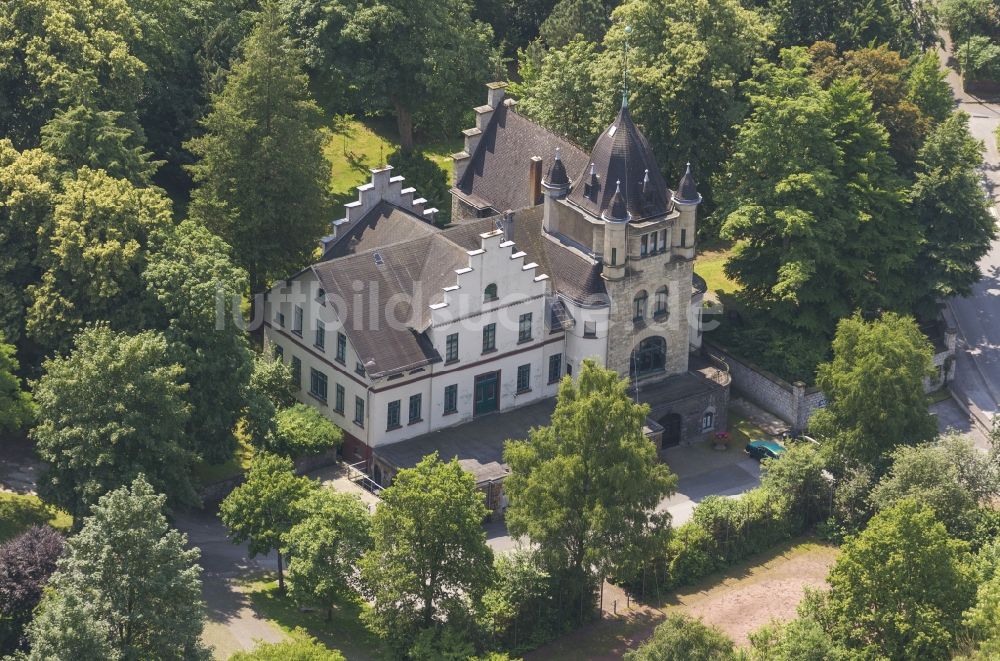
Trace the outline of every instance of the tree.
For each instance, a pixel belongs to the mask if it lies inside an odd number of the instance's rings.
[[[30,620],[32,611],[42,598],[44,588],[49,578],[56,568],[56,562],[63,552],[65,539],[61,534],[48,526],[35,526],[0,545],[0,653],[6,654],[14,651],[21,643],[21,637],[25,626]]]
[[[50,226],[54,197],[58,190],[58,178],[55,159],[41,150],[36,149],[19,152],[8,139],[0,139],[0,330],[9,342],[21,343],[24,335],[25,311],[28,302],[25,290],[39,279],[40,273],[36,264],[39,236],[43,229]]]
[[[184,401],[183,368],[168,361],[166,341],[160,335],[148,331],[133,336],[112,332],[106,325],[87,328],[76,337],[74,348],[68,356],[51,358],[43,363],[43,374],[36,385],[34,395],[38,408],[38,423],[31,432],[39,457],[49,465],[39,480],[42,497],[73,514],[77,527],[101,495],[134,481],[142,473],[159,492],[166,493],[172,506],[198,502],[191,480],[191,454],[183,431],[190,411]]]
[[[480,601],[492,578],[493,553],[487,545],[481,524],[488,512],[472,475],[464,471],[456,460],[442,462],[435,453],[425,457],[413,468],[399,471],[391,486],[382,492],[382,500],[372,517],[372,547],[361,557],[360,570],[366,595],[374,601],[373,609],[365,615],[369,623],[395,647],[405,652],[421,631],[431,631],[440,621],[458,621],[468,609],[467,603]]]
[[[4,342],[4,336],[0,331],[0,431],[13,432],[23,429],[33,420],[34,408],[30,393],[24,390],[20,379],[17,374],[19,368],[19,364],[15,356],[15,350],[13,346]]]
[[[971,635],[972,639],[978,643],[975,652],[969,656],[971,661],[986,661],[1000,655],[1000,572],[986,579],[978,585],[975,604],[965,612],[963,623]]]
[[[566,45],[580,34],[587,42],[600,43],[609,25],[609,12],[605,0],[559,0],[545,20],[540,24],[539,33],[542,39],[548,46],[558,48]]]
[[[777,496],[789,498],[796,515],[800,522],[796,529],[801,530],[822,520],[829,511],[833,493],[833,484],[825,470],[825,461],[819,448],[811,443],[796,443],[788,446],[780,461],[767,461],[762,465],[761,488]]]
[[[918,155],[916,179],[910,191],[910,208],[923,229],[924,240],[915,262],[911,281],[921,296],[919,308],[927,319],[937,313],[937,301],[946,298],[969,295],[972,286],[981,278],[978,261],[987,254],[996,235],[994,219],[990,211],[991,201],[983,195],[980,185],[983,145],[969,133],[969,116],[962,111],[951,115],[932,130]]]
[[[827,397],[827,407],[816,412],[809,422],[811,431],[826,442],[839,463],[858,463],[872,466],[879,470],[884,467],[888,453],[901,444],[914,444],[931,439],[936,433],[936,421],[928,412],[922,382],[933,373],[930,344],[912,319],[888,312],[875,322],[866,322],[858,315],[840,321],[834,341],[832,361],[818,366],[817,384]]]
[[[903,185],[887,152],[887,134],[874,115],[870,97],[856,78],[836,80],[825,90],[811,73],[811,60],[804,49],[785,49],[778,64],[760,64],[750,88],[752,115],[740,126],[736,148],[719,185],[723,236],[738,242],[725,268],[727,274],[743,285],[739,297],[759,318],[754,327],[790,356],[777,357],[784,364],[823,353],[838,321],[856,310],[906,309],[913,295],[909,269],[920,238],[918,226],[903,210]]]
[[[245,332],[234,317],[247,286],[246,273],[233,264],[228,246],[204,227],[187,219],[179,225],[160,232],[155,239],[157,250],[149,258],[143,277],[148,292],[159,304],[157,324],[167,339],[170,359],[185,367],[185,379],[189,386],[186,398],[192,407],[187,429],[193,448],[209,462],[221,462],[231,457],[237,445],[234,428],[245,405],[244,395],[251,376],[252,358]]]
[[[549,426],[532,429],[527,440],[508,441],[504,454],[511,471],[504,484],[510,503],[506,516],[508,527],[514,537],[528,536],[538,547],[545,566],[550,572],[567,575],[569,585],[576,586],[580,600],[593,581],[593,569],[602,578],[616,571],[626,574],[642,564],[647,549],[669,525],[663,516],[652,513],[661,500],[675,490],[676,480],[667,466],[656,460],[656,449],[642,431],[649,406],[634,403],[627,392],[627,382],[589,360],[583,362],[577,380],[564,379],[560,386],[556,407]]]
[[[190,216],[209,227],[230,245],[238,262],[248,271],[251,293],[259,292],[274,278],[286,275],[307,262],[321,237],[329,231],[328,165],[322,154],[323,137],[318,129],[323,117],[309,93],[308,80],[302,72],[302,54],[294,47],[273,1],[265,3],[253,31],[242,46],[242,54],[229,71],[224,88],[212,97],[212,109],[201,123],[205,134],[185,144],[200,160],[189,168],[198,187],[192,194]]]
[[[340,428],[335,425],[320,411],[314,407],[299,402],[292,406],[279,411],[276,415],[274,436],[266,449],[277,454],[287,456],[297,456],[303,454],[315,454],[333,448],[342,442],[343,434]]]
[[[991,0],[943,0],[939,6],[940,15],[942,26],[947,29],[954,44],[962,44],[975,35],[995,35],[1000,28]]]
[[[416,188],[419,195],[427,200],[427,208],[437,208],[435,223],[439,225],[447,225],[451,219],[451,199],[448,175],[421,150],[400,148],[388,156],[387,163],[406,179],[406,185]]]
[[[724,661],[737,659],[734,643],[721,631],[715,627],[709,627],[700,621],[679,613],[671,613],[655,630],[652,637],[635,650],[627,652],[624,658],[628,661]]]
[[[483,627],[491,636],[496,645],[515,654],[521,649],[534,649],[548,640],[564,626],[564,621],[559,621],[555,601],[558,596],[551,582],[551,577],[542,566],[534,550],[528,549],[519,549],[508,553],[500,554],[496,557],[494,565],[496,579],[484,594],[481,621]]]
[[[956,640],[964,610],[974,602],[975,576],[971,570],[966,544],[949,537],[943,525],[935,519],[933,511],[912,500],[904,500],[875,516],[864,531],[844,544],[827,580],[830,586],[826,612],[834,639],[867,656],[878,656],[890,659],[946,659]]]
[[[995,80],[1000,78],[1000,45],[988,36],[982,35],[974,35],[958,47],[955,58],[960,67],[963,78],[963,87],[971,81]]]
[[[138,39],[139,28],[128,4],[117,0],[13,0],[5,4],[4,18],[0,22],[0,98],[5,100],[0,113],[0,135],[8,137],[20,148],[37,147],[41,127],[60,109],[79,104],[101,110],[113,110],[132,113],[140,96],[145,67],[128,46]]]
[[[908,90],[908,98],[920,109],[921,113],[936,123],[944,121],[952,112],[955,102],[952,91],[946,80],[947,74],[941,66],[937,53],[933,51],[927,51],[922,55],[911,58],[910,63],[910,68],[907,80]]]
[[[556,132],[579,144],[590,144],[604,128],[596,111],[602,92],[595,77],[597,46],[583,39],[573,38],[565,46],[546,50],[536,64],[528,51],[519,52],[521,82],[509,85],[511,94],[519,98],[518,111]]]
[[[769,44],[770,26],[757,11],[745,8],[738,0],[628,0],[615,10],[597,70],[604,79],[606,118],[610,121],[616,107],[620,86],[624,43],[629,43],[629,107],[637,122],[642,125],[668,181],[677,181],[684,174],[687,161],[693,163],[702,181],[702,192],[710,204],[714,200],[712,179],[718,175],[731,149],[734,135],[733,127],[744,115],[746,111],[741,82],[748,77],[754,60],[763,56]],[[632,28],[631,34],[624,33],[627,26]]]
[[[234,490],[222,501],[219,512],[222,521],[229,531],[230,540],[238,544],[247,543],[250,557],[275,551],[277,555],[279,588],[284,593],[283,552],[286,547],[284,537],[300,519],[298,503],[316,489],[317,485],[307,478],[296,476],[293,471],[294,465],[290,459],[259,451],[253,458],[245,482]]]
[[[800,617],[785,623],[773,622],[750,634],[751,649],[748,661],[845,661],[849,658],[846,650],[834,642],[832,638],[814,618]]]
[[[339,652],[331,649],[310,636],[300,629],[296,630],[291,640],[275,643],[258,642],[253,649],[246,651],[240,651],[229,657],[229,661],[344,661],[345,657]]]
[[[251,374],[244,396],[246,403],[244,423],[252,445],[257,448],[266,448],[273,442],[276,431],[276,415],[279,409],[292,406],[295,402],[293,394],[290,368],[280,359],[276,358],[269,348],[263,352],[254,356]]]
[[[201,569],[197,564],[199,549],[187,549],[187,536],[169,527],[163,512],[166,496],[157,494],[141,475],[129,486],[124,486],[102,496],[78,534],[67,540],[67,553],[50,579],[50,589],[41,603],[39,615],[29,629],[33,658],[209,659],[210,654],[200,641],[205,607],[201,597]],[[112,654],[99,657],[84,657],[71,641],[66,648],[72,654],[55,653],[87,620],[91,623],[84,631],[88,646],[108,647]]]
[[[141,328],[149,309],[141,276],[152,248],[151,239],[157,232],[172,225],[171,201],[157,188],[137,188],[127,181],[113,178],[104,172],[83,168],[63,184],[65,189],[56,197],[51,226],[45,229],[38,259],[42,271],[41,282],[28,288],[32,303],[28,312],[27,331],[38,343],[49,349],[67,349],[74,334],[88,322],[107,321],[116,329],[131,330]]]
[[[357,495],[340,493],[325,488],[316,490],[300,502],[299,506],[303,512],[301,521],[293,526],[284,537],[290,557],[289,568],[290,594],[300,604],[316,604],[326,608],[328,621],[332,618],[333,603],[340,597],[349,594],[355,584],[355,564],[370,545],[370,517],[368,509]]]
[[[994,455],[988,456],[979,452],[967,437],[954,434],[941,437],[934,442],[914,447],[900,446],[892,452],[892,467],[871,493],[871,500],[877,509],[886,509],[906,498],[916,499],[933,510],[936,517],[954,537],[969,540],[975,528],[978,508],[987,504],[1000,493],[1000,476]]]
[[[472,18],[468,0],[373,0],[354,5],[336,42],[329,45],[328,61],[335,62],[345,71],[345,76],[361,95],[363,105],[371,112],[390,108],[395,115],[401,146],[411,148],[414,144],[414,125],[441,134],[456,125],[472,99],[478,95],[490,72],[493,32],[487,25]]]
[[[41,129],[41,145],[44,150],[58,159],[63,169],[72,173],[84,166],[94,170],[104,169],[112,178],[125,179],[138,186],[147,186],[161,163],[151,160],[151,154],[145,150],[143,136],[125,124],[123,111],[99,110],[87,105],[76,105],[64,110],[56,110],[53,116]]]

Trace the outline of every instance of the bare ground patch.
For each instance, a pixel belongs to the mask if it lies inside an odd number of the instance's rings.
[[[740,646],[748,644],[747,634],[774,619],[785,620],[793,618],[805,587],[822,587],[837,554],[836,547],[808,539],[798,539],[778,547],[768,554],[762,554],[667,597],[660,606],[631,603],[628,609],[623,608],[624,594],[617,588],[606,586],[604,594],[604,619],[588,625],[526,655],[526,661],[561,660],[571,661],[620,659],[626,650],[637,647],[650,636],[669,610],[679,610],[720,628]],[[611,612],[615,598],[617,615]]]

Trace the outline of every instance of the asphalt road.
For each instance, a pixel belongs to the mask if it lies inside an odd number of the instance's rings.
[[[983,277],[968,297],[950,299],[948,305],[959,333],[959,352],[953,389],[956,395],[980,422],[988,424],[998,411],[1000,399],[1000,241],[994,241],[990,251],[979,263]],[[986,149],[982,173],[984,189],[994,202],[993,213],[997,216],[997,204],[1000,200],[1000,153],[997,148],[995,132],[1000,123],[1000,105],[964,92],[958,75],[950,67],[948,81],[952,88],[960,108],[970,115],[970,130],[973,136],[982,141]],[[947,52],[941,51],[942,63],[948,64]]]

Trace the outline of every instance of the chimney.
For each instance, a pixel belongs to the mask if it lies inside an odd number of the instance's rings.
[[[505,89],[508,83],[502,82],[492,82],[487,84],[488,94],[488,105],[495,109],[502,101],[505,95]]]
[[[536,206],[542,202],[541,186],[543,161],[541,157],[535,156],[530,158],[529,169],[529,185],[528,196],[529,206]]]
[[[503,214],[502,223],[504,235],[504,241],[513,241],[514,233],[514,211],[508,208]]]

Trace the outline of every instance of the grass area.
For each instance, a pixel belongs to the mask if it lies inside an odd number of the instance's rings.
[[[694,271],[706,281],[709,296],[717,300],[720,294],[731,294],[739,289],[739,284],[727,277],[724,271],[724,265],[731,253],[731,249],[725,245],[701,252],[695,262]]]
[[[287,596],[279,593],[276,580],[267,579],[248,583],[246,589],[254,607],[263,617],[271,621],[282,630],[291,634],[297,628],[301,628],[331,649],[337,649],[349,659],[364,661],[386,659],[390,658],[381,640],[365,628],[361,621],[361,614],[367,606],[360,598],[346,599],[334,605],[331,619],[327,620],[324,611],[303,611]]]
[[[383,165],[390,155],[399,145],[394,123],[386,119],[359,120],[350,118],[332,130],[324,148],[324,153],[331,165],[331,191],[341,204],[356,199],[355,187],[370,180],[369,169]],[[451,179],[451,154],[460,150],[462,143],[458,136],[453,140],[433,141],[417,144]],[[337,213],[338,218],[343,212],[342,208]]]
[[[16,536],[33,525],[47,524],[63,532],[68,531],[72,525],[72,517],[67,513],[47,505],[34,495],[5,492],[0,492],[0,543]]]
[[[241,434],[237,434],[239,444],[233,457],[221,464],[210,464],[199,460],[194,467],[195,479],[202,485],[212,484],[238,476],[248,469],[253,451],[247,440]]]

